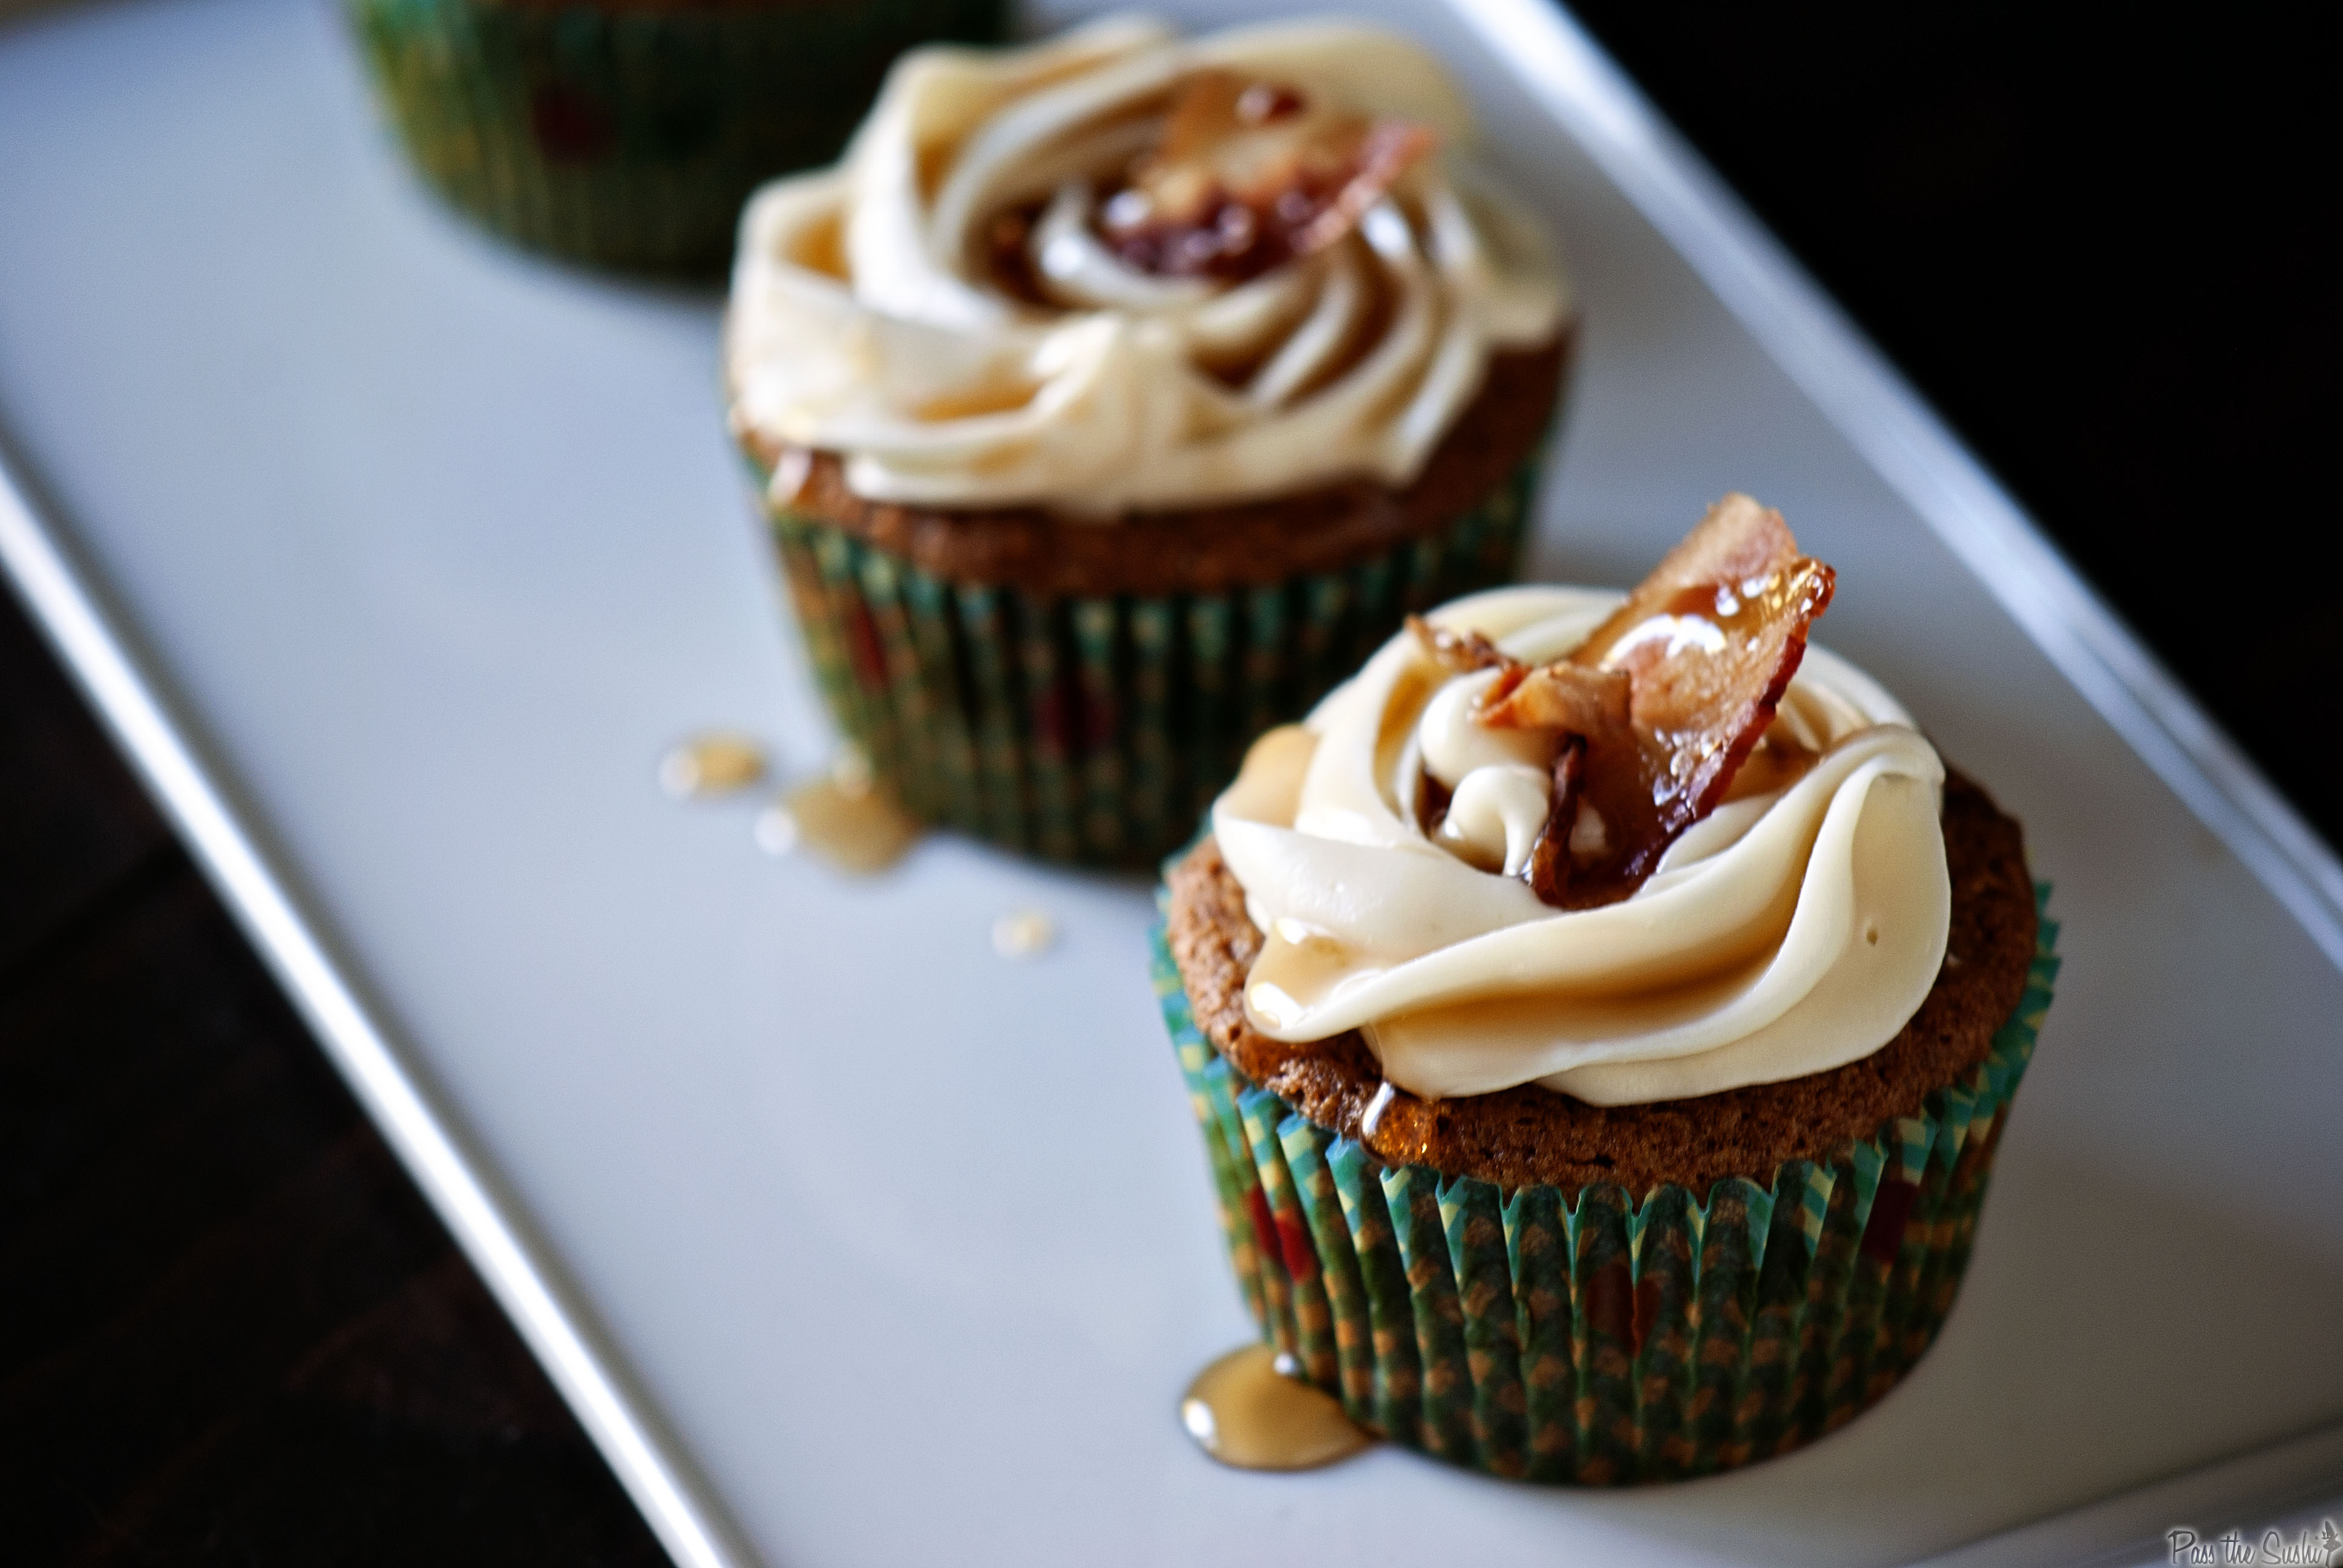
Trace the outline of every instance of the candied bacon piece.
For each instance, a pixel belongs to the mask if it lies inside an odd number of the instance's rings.
[[[1358,131],[1345,163],[1338,166],[1341,183],[1313,182],[1306,154],[1300,160],[1302,179],[1275,195],[1274,208],[1281,221],[1292,226],[1284,245],[1291,255],[1305,256],[1332,246],[1357,226],[1368,212],[1410,168],[1437,147],[1437,134],[1428,126],[1394,119],[1370,122]],[[1297,194],[1315,201],[1314,210],[1298,222],[1303,205],[1291,198]],[[1348,136],[1330,137],[1328,146],[1340,146]]]
[[[1521,666],[1478,631],[1442,628],[1415,615],[1409,615],[1405,624],[1427,655],[1448,668],[1463,674],[1487,668]]]
[[[1494,728],[1548,728],[1592,735],[1607,723],[1626,723],[1629,684],[1624,673],[1558,662],[1534,668],[1504,653],[1479,631],[1442,628],[1411,614],[1405,622],[1427,656],[1458,674],[1499,668],[1504,673],[1478,697],[1475,706],[1478,720]]]
[[[1577,664],[1564,659],[1529,670],[1501,692],[1493,688],[1477,705],[1479,721],[1494,728],[1553,729],[1589,737],[1625,728],[1630,719],[1631,678],[1624,671]]]
[[[1407,616],[1405,623],[1427,655],[1445,668],[1462,674],[1493,668],[1503,672],[1479,699],[1482,707],[1503,698],[1529,674],[1529,668],[1501,651],[1484,635],[1473,630],[1454,630],[1435,627],[1417,615]]]
[[[1005,292],[1025,304],[1046,307],[1051,303],[1032,257],[1030,243],[1031,233],[1044,207],[1036,200],[1004,211],[995,216],[985,236],[991,276]]]
[[[1634,728],[1666,747],[1667,767],[1654,780],[1654,799],[1682,800],[1695,820],[1718,803],[1744,759],[1763,735],[1804,656],[1809,625],[1826,609],[1835,587],[1833,568],[1803,554],[1780,514],[1738,493],[1727,496],[1572,656],[1572,663],[1625,671],[1631,682]]]
[[[1336,244],[1437,141],[1434,131],[1411,121],[1368,119],[1312,104],[1296,90],[1274,83],[1251,82],[1229,71],[1207,68],[1188,77],[1172,106],[1161,143],[1135,166],[1129,182],[1104,203],[1101,237],[1126,264],[1150,274],[1243,279]]]
[[[1672,842],[1723,799],[1743,761],[1764,735],[1804,654],[1808,626],[1829,604],[1835,580],[1831,568],[1802,555],[1780,515],[1737,493],[1721,500],[1616,611],[1561,664],[1579,670],[1624,673],[1629,695],[1624,716],[1589,704],[1573,714],[1586,726],[1554,724],[1585,739],[1586,757],[1566,814],[1561,788],[1531,865],[1538,867],[1541,849],[1554,875],[1533,881],[1543,900],[1566,909],[1593,907],[1625,898],[1648,877]],[[1546,694],[1578,689],[1576,677],[1546,678],[1547,667],[1523,679],[1507,700],[1483,711],[1483,721],[1500,726],[1539,723],[1565,706]],[[1600,829],[1598,852],[1569,852],[1581,810],[1590,808]]]
[[[1553,787],[1546,823],[1533,844],[1525,878],[1541,900],[1556,906],[1564,905],[1572,878],[1569,847],[1579,809],[1589,746],[1583,734],[1565,734],[1552,768]]]

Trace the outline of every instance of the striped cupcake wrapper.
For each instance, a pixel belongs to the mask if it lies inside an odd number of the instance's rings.
[[[1005,31],[1007,0],[784,0],[780,3],[568,5],[556,0],[344,0],[385,110],[418,169],[448,200],[511,239],[579,260],[656,271],[711,273],[728,261],[744,200],[766,178],[833,160],[870,104],[889,65],[905,48],[933,40],[992,42]]]
[[[797,617],[827,703],[843,730],[870,755],[880,779],[913,815],[1048,859],[1148,865],[1191,835],[1209,799],[1234,776],[1246,746],[1265,729],[1299,716],[1397,630],[1405,614],[1513,579],[1538,466],[1533,458],[1485,499],[1443,529],[1337,571],[1216,594],[1046,598],[1011,587],[947,582],[838,527],[794,511],[774,511],[771,522]]]
[[[1400,1443],[1475,1470],[1537,1482],[1599,1485],[1700,1476],[1787,1452],[1835,1429],[1886,1393],[1936,1339],[1963,1276],[1997,1141],[2052,995],[2057,925],[2045,919],[2024,995],[1985,1062],[1922,1108],[1823,1162],[1785,1162],[1765,1188],[1739,1178],[1714,1184],[1704,1203],[1676,1185],[1654,1189],[1639,1204],[1618,1186],[1502,1188],[1416,1165],[1386,1166],[1359,1143],[1316,1126],[1235,1072],[1196,1026],[1161,925],[1154,935],[1153,980],[1209,1156],[1230,1261],[1263,1338],[1363,1424]]]

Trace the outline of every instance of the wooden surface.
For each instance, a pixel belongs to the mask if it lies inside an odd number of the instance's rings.
[[[0,1563],[646,1563],[664,1561],[643,1524],[5,595],[0,593]],[[2323,518],[2311,487],[2335,328],[2306,146],[2312,50],[2264,19],[2196,18],[2186,34],[2044,36],[2017,7],[1755,6],[1715,0],[1591,0],[1581,15],[1930,396],[2332,842],[2343,828],[2325,688],[2343,652],[2343,621],[2319,594],[2257,598]]]

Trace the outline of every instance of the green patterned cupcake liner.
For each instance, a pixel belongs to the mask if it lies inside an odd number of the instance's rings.
[[[1885,1395],[1933,1342],[1949,1311],[1969,1256],[1995,1148],[2051,997],[2057,925],[2044,920],[2024,996],[1979,1068],[1928,1098],[1919,1116],[1894,1121],[1825,1161],[1785,1162],[1766,1188],[1739,1178],[1715,1182],[1704,1201],[1671,1184],[1637,1201],[1618,1186],[1502,1188],[1417,1165],[1386,1166],[1359,1143],[1314,1125],[1236,1073],[1196,1026],[1161,925],[1154,937],[1153,980],[1207,1150],[1231,1262],[1262,1337],[1363,1426],[1440,1459],[1502,1476],[1594,1486],[1699,1476],[1787,1452],[1835,1429]]]
[[[832,161],[870,105],[890,65],[906,48],[930,41],[993,42],[1004,33],[1008,0],[710,0],[681,4],[577,4],[556,0],[344,0],[385,109],[421,173],[454,204],[512,239],[583,261],[649,270],[713,273],[729,258],[741,206],[757,185],[777,175]]]
[[[1268,727],[1299,717],[1397,630],[1406,615],[1513,578],[1539,464],[1532,458],[1490,496],[1444,528],[1338,570],[1216,594],[1047,598],[1015,588],[945,580],[833,525],[788,509],[770,514],[796,615],[827,703],[842,729],[869,753],[879,779],[913,815],[1045,859],[1148,865],[1191,835],[1209,799],[1234,776],[1246,746]]]

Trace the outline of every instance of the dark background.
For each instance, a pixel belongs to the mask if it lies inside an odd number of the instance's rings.
[[[2311,39],[2308,12],[2237,6],[2175,11],[1985,4],[1736,4],[1725,0],[1587,0],[1575,14],[1890,356],[2120,613],[2333,845],[2343,837],[2336,727],[2319,722],[2343,648],[2343,601],[2319,590],[2304,556],[2334,530],[2318,481],[2335,422],[2338,336],[2334,169],[2311,151],[2332,138],[2312,116],[2333,94],[2333,46]]]
[[[0,1555],[19,1563],[650,1563],[664,1560],[625,1498],[6,596],[0,598]],[[2343,642],[2333,589],[2303,560],[2323,519],[2314,463],[2335,347],[2334,265],[2312,214],[2334,207],[2332,172],[2311,163],[2314,46],[2274,15],[2192,14],[2184,30],[2109,12],[2051,16],[2043,7],[1724,4],[1722,0],[1592,0],[1580,17],[1918,385],[2105,594],[2329,839],[2343,831],[2324,698]]]

